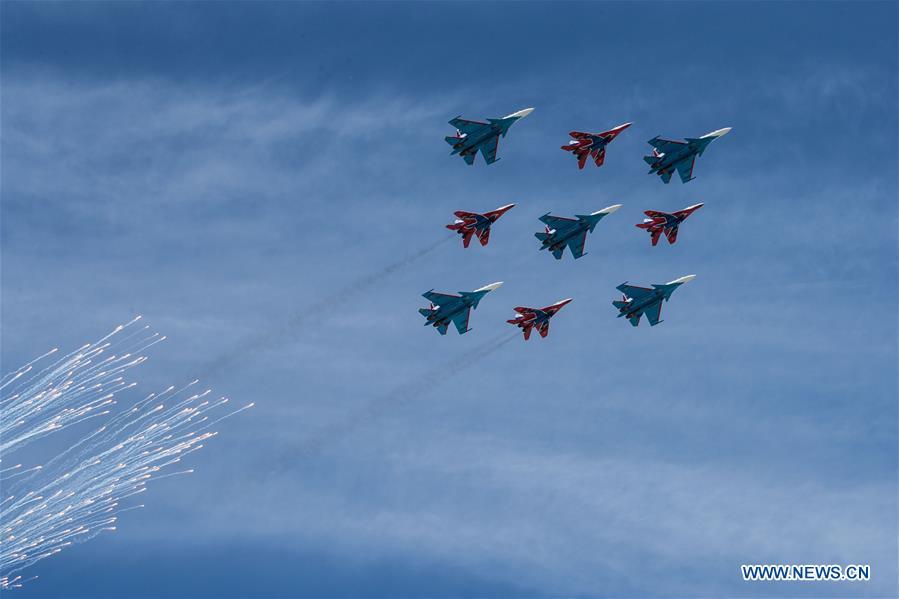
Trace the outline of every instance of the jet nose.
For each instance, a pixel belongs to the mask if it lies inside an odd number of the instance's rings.
[[[674,280],[668,283],[669,285],[674,284],[682,284],[691,281],[696,278],[696,274],[690,274],[692,275],[687,275]]]
[[[555,305],[559,307],[562,307],[566,305],[571,302],[573,298],[569,298],[562,300],[558,301]]]
[[[732,127],[725,127],[709,133],[702,137],[713,137],[717,138],[725,135],[731,131]]]
[[[519,111],[513,113],[503,118],[518,118],[518,119],[526,117],[534,111],[534,108],[526,108]]]
[[[618,131],[622,131],[627,128],[634,124],[630,122],[619,125],[612,130]]]
[[[483,291],[487,292],[492,291],[500,287],[503,283],[504,282],[498,282],[492,283],[476,290],[474,291],[478,292]]]
[[[600,210],[593,214],[610,214],[615,212],[622,207],[622,204],[615,204]]]

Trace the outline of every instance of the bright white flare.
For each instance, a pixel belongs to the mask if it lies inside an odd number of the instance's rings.
[[[18,572],[76,543],[88,540],[105,530],[114,530],[118,514],[143,505],[124,506],[128,498],[144,491],[149,480],[162,477],[157,474],[203,446],[203,442],[217,434],[208,429],[220,420],[252,406],[245,406],[229,413],[218,410],[228,402],[227,398],[209,399],[211,390],[195,392],[196,380],[180,389],[170,387],[160,394],[154,393],[112,414],[117,394],[134,386],[124,380],[123,373],[147,360],[140,353],[164,339],[142,327],[133,330],[138,317],[97,341],[50,363],[54,349],[0,380],[0,462],[19,449],[40,438],[92,418],[102,418],[102,425],[75,440],[73,444],[44,464],[23,468],[21,464],[0,468],[3,496],[0,502],[0,590],[20,587],[25,581]],[[163,474],[169,476],[191,470]]]

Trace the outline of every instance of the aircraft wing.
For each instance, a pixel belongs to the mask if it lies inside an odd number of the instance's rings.
[[[596,166],[602,166],[604,162],[605,154],[605,148],[601,148],[593,152],[594,159]]]
[[[445,324],[440,323],[442,324],[438,324],[436,328],[441,335],[445,335],[447,334],[448,326]]]
[[[677,170],[680,177],[683,183],[687,182],[693,178],[692,174],[695,161],[695,155],[688,160],[685,160],[677,164]]]
[[[540,217],[539,220],[551,228],[556,229],[565,228],[576,222],[576,219],[554,216],[547,214]]]
[[[582,235],[577,238],[568,239],[567,244],[572,253],[573,257],[577,259],[581,257],[585,254],[584,250],[586,241],[587,231],[585,230]]]
[[[633,299],[640,299],[653,293],[653,290],[648,288],[625,284],[617,286],[617,289],[627,296]]]
[[[488,123],[468,120],[457,117],[449,121],[450,124],[463,134],[471,134],[477,132],[483,127],[488,126]]]
[[[481,230],[478,234],[478,238],[482,246],[486,246],[488,244],[490,235],[490,226]]]
[[[497,160],[496,156],[498,150],[499,134],[494,137],[482,143],[479,148],[487,164],[491,164]]]
[[[673,215],[664,212],[652,210],[647,210],[643,212],[647,216],[654,219],[668,217]],[[460,213],[456,213],[456,216],[459,216],[461,219]]]
[[[674,244],[676,242],[678,233],[678,226],[669,228],[666,232],[666,236],[670,244]]]
[[[453,324],[455,325],[457,329],[459,334],[464,334],[469,330],[468,327],[469,319],[471,308],[469,308],[464,312],[462,312],[454,316],[452,319]]]
[[[672,175],[671,171],[660,171],[659,174],[663,181],[663,183],[667,184],[670,183],[670,182]]]
[[[432,291],[428,291],[421,295],[435,305],[444,306],[452,305],[452,304],[461,299],[461,296],[449,294],[445,294]]]
[[[465,153],[467,154],[462,154],[463,160],[469,165],[473,165],[475,158],[476,155],[473,153]],[[669,175],[669,180],[670,178],[670,173]]]
[[[661,321],[660,318],[662,303],[661,299],[645,309],[644,312],[646,314],[651,326],[655,326]]]
[[[549,321],[544,321],[538,326],[538,330],[541,337],[545,338],[547,336],[549,329]]]
[[[656,246],[660,237],[662,231],[661,227],[657,229],[653,230],[651,234],[651,238],[652,246]]]
[[[643,311],[641,311],[634,314],[630,317],[628,319],[632,326],[636,327],[639,325],[640,319],[643,313]]]
[[[677,141],[664,139],[657,136],[648,142],[652,146],[662,153],[669,153],[676,150],[685,145],[687,145],[686,142]]]

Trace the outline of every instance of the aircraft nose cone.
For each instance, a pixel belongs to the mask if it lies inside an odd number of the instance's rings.
[[[512,118],[512,117],[520,119],[526,117],[534,111],[534,108],[526,108],[511,114],[504,118]]]
[[[475,291],[488,291],[486,292],[492,291],[500,287],[503,283],[503,282],[499,281],[501,282],[496,282],[485,286]]]
[[[682,284],[691,281],[696,278],[696,274],[690,274],[692,275],[687,275],[674,280],[669,283],[670,284]]]
[[[562,307],[566,305],[571,302],[573,298],[567,298],[556,303],[557,306]]]
[[[713,137],[717,138],[725,135],[731,131],[732,127],[725,127],[709,133],[702,137]]]
[[[615,212],[622,207],[622,204],[615,204],[602,209],[593,214],[610,214]]]

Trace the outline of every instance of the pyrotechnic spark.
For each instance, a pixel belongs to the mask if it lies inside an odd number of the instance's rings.
[[[210,399],[211,390],[195,391],[196,380],[179,389],[171,386],[160,394],[153,393],[113,416],[112,411],[117,395],[135,385],[124,380],[123,373],[147,360],[145,356],[134,355],[165,339],[143,327],[133,330],[140,316],[93,343],[89,343],[42,368],[38,366],[56,353],[54,349],[0,380],[0,459],[40,438],[92,418],[105,417],[105,423],[44,464],[23,469],[21,464],[0,469],[0,482],[5,489],[0,502],[0,589],[16,588],[27,582],[17,573],[75,543],[87,541],[105,530],[115,530],[118,514],[142,505],[124,507],[121,502],[146,490],[148,481],[191,471],[157,474],[198,449],[217,433],[208,429],[220,420],[251,407],[253,403],[215,418],[229,401],[225,398]]]

